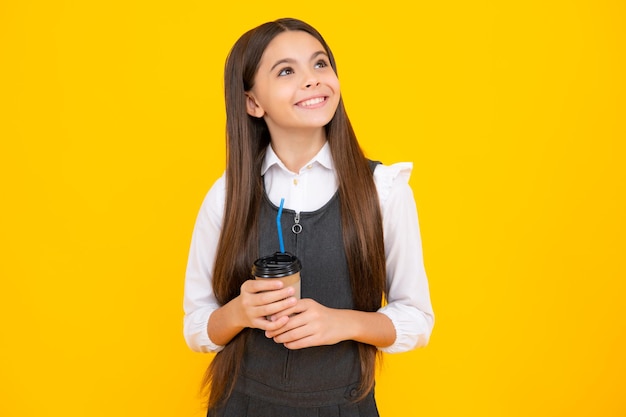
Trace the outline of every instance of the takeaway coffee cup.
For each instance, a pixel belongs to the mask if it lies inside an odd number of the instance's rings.
[[[301,296],[300,272],[302,267],[299,259],[294,255],[288,252],[285,253],[277,252],[272,255],[259,258],[253,263],[252,270],[252,275],[257,279],[277,279],[282,281],[285,286],[291,286],[295,288],[294,296],[299,300]]]

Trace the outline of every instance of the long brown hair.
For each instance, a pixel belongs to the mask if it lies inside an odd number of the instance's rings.
[[[261,166],[266,148],[270,142],[270,135],[264,120],[249,116],[246,111],[245,93],[253,87],[255,77],[263,52],[274,37],[285,31],[303,31],[313,36],[323,45],[333,69],[337,72],[333,54],[319,32],[306,23],[295,19],[281,19],[258,26],[247,32],[235,43],[228,56],[225,68],[225,97],[227,121],[226,197],[223,223],[213,275],[213,290],[218,301],[222,306],[239,295],[241,285],[250,277],[250,267],[258,255],[258,215],[263,192]],[[372,312],[380,308],[385,285],[385,261],[382,225],[378,196],[369,164],[358,143],[341,99],[335,115],[325,128],[327,137],[337,172],[343,229],[343,242],[347,258],[355,309]],[[233,338],[214,358],[205,375],[203,387],[210,389],[209,408],[215,407],[232,393],[241,364],[248,328]],[[359,355],[361,364],[360,399],[373,389],[377,349],[373,345],[359,344]]]

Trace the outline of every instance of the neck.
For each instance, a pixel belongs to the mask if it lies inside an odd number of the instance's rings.
[[[286,167],[291,171],[296,173],[317,154],[324,145],[326,141],[325,129],[321,128],[313,131],[283,132],[279,134],[271,133],[271,144],[274,151]]]

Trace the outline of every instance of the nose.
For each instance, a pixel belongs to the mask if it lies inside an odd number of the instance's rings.
[[[319,86],[320,85],[320,81],[319,80],[314,72],[307,72],[305,75],[304,82],[304,86],[306,89],[310,89],[310,88]]]

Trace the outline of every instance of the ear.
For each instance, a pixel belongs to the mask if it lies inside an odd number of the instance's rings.
[[[256,99],[251,93],[245,93],[246,97],[246,107],[247,113],[251,116],[255,117],[260,118],[264,116],[265,112]]]

